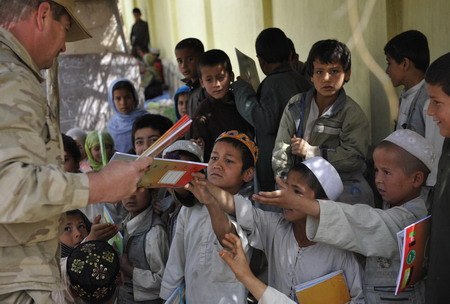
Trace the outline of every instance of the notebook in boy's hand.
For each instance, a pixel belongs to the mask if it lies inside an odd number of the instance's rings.
[[[120,256],[122,256],[123,250],[123,237],[120,231],[108,240],[108,243],[115,248],[119,255]],[[103,209],[102,222],[107,223],[115,224],[106,206],[103,206]]]
[[[397,233],[400,252],[400,259],[401,261],[399,273],[397,279],[397,284],[395,294],[396,295],[423,278],[426,273],[426,262],[425,258],[430,234],[430,216],[428,216],[408,226],[401,231]]]
[[[295,287],[298,300],[302,304],[327,304],[331,303],[336,304],[343,304],[349,302],[351,299],[342,269],[304,283],[300,284]]]
[[[139,158],[151,156],[154,157],[158,155],[167,147],[175,141],[184,135],[190,128],[192,121],[188,115],[185,115],[167,131],[155,142],[151,146],[145,150]]]
[[[175,188],[182,187],[192,180],[192,173],[197,172],[207,167],[207,163],[168,159],[155,158],[149,167],[149,171],[145,173],[144,177],[138,182],[138,187],[149,188]],[[133,161],[137,159],[137,155],[128,154],[116,152],[111,159],[112,160]]]
[[[239,67],[240,75],[241,78],[252,85],[252,86],[256,93],[258,87],[260,83],[259,77],[255,62],[254,60],[240,51],[236,48],[235,49]]]

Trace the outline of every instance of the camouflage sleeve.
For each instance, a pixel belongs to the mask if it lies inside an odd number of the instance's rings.
[[[2,194],[0,223],[23,223],[40,221],[69,210],[86,206],[89,193],[88,177],[84,174],[70,174],[62,171],[62,150],[58,124],[56,115],[52,113],[43,94],[41,86],[33,74],[24,67],[16,64],[2,62],[0,67],[0,190]]]

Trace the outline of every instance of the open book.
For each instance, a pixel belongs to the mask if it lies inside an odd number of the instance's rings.
[[[123,237],[120,231],[118,233],[108,240],[109,244],[114,247],[114,249],[118,252],[119,256],[122,256],[123,250]],[[104,205],[103,210],[102,222],[108,223],[115,224],[107,208]]]
[[[240,77],[247,82],[251,84],[254,90],[257,91],[257,89],[260,83],[259,77],[256,66],[255,61],[251,58],[240,51],[236,48],[235,49],[237,58],[239,66],[240,73]]]
[[[301,284],[296,286],[296,292],[299,303],[304,304],[327,304],[331,303],[336,304],[343,304],[349,302],[351,299],[342,269]]]
[[[149,167],[149,171],[145,173],[144,177],[138,182],[138,187],[149,188],[173,188],[182,187],[192,180],[192,173],[199,171],[207,167],[207,163],[202,163],[189,161],[168,159],[155,158]],[[139,156],[120,152],[116,152],[110,160],[135,161]]]
[[[145,150],[139,158],[144,157],[151,156],[153,157],[158,155],[167,147],[175,141],[184,135],[190,128],[192,121],[187,115],[185,115],[167,131],[155,142],[151,146]]]
[[[395,294],[396,295],[405,289],[423,278],[426,272],[426,262],[425,258],[430,234],[430,216],[428,216],[408,226],[401,231],[397,233],[400,252],[400,259],[401,261],[399,273],[397,279],[397,284]]]

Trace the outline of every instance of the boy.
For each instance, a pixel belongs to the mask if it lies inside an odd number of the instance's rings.
[[[174,99],[175,111],[177,121],[183,116],[187,114],[188,102],[189,104],[190,89],[187,85],[179,87],[174,95]]]
[[[437,181],[434,190],[431,213],[432,217],[430,253],[430,262],[429,266],[426,293],[426,302],[432,304],[444,303],[448,301],[447,276],[450,271],[449,265],[446,261],[450,255],[450,241],[448,235],[450,228],[449,218],[450,216],[450,186],[447,179],[450,175],[450,78],[450,52],[439,58],[431,64],[426,73],[425,79],[430,99],[430,104],[428,110],[428,115],[432,116],[440,130],[440,134],[445,137],[442,153],[439,162]]]
[[[131,141],[136,155],[140,155],[150,146],[155,142],[173,125],[172,121],[168,118],[164,116],[156,114],[146,114],[136,119],[131,129]]]
[[[164,193],[159,193],[158,198],[160,198],[160,203],[159,203],[162,213],[161,217],[167,224],[168,237],[170,246],[175,235],[177,218],[182,206],[183,206],[181,202],[175,199],[175,191],[177,196],[180,196],[186,198],[191,193],[183,188],[176,188],[174,189],[166,189],[171,194],[164,197]],[[172,159],[178,159],[186,161],[200,162],[204,162],[203,154],[203,150],[194,142],[186,140],[178,140],[164,150],[162,156],[163,158]],[[189,207],[193,205],[185,205]]]
[[[119,288],[119,303],[131,303],[145,301],[145,303],[159,304],[163,302],[159,297],[161,282],[165,267],[169,251],[167,237],[163,223],[159,216],[154,211],[152,201],[152,189],[145,189],[142,191],[137,191],[131,196],[121,201],[128,214],[122,224],[124,228],[124,253],[120,261],[121,269],[125,276],[125,284]]]
[[[436,153],[436,157],[439,158],[443,143],[444,137],[439,134],[439,130],[436,124],[426,113],[429,104],[427,90],[424,77],[430,61],[429,47],[426,36],[421,32],[414,30],[410,30],[399,34],[390,40],[386,45],[384,49],[388,66],[387,65],[386,72],[390,77],[394,87],[404,86],[400,96],[399,112],[397,120],[396,129],[405,128],[410,129],[422,135],[434,146]],[[436,181],[437,167],[437,161],[429,176],[423,194],[426,199],[430,187],[433,187]]]
[[[212,229],[211,220],[206,206],[194,200],[194,205],[190,207],[182,207],[178,217],[175,235],[170,250],[167,266],[161,286],[161,297],[166,300],[175,288],[184,280],[186,284],[186,297],[187,303],[246,303],[247,292],[244,286],[236,280],[234,275],[224,262],[220,258],[216,251],[219,243]],[[207,174],[209,182],[236,196],[241,196],[239,192],[244,184],[252,180],[257,156],[257,148],[247,135],[235,131],[229,131],[221,134],[216,141],[208,166]],[[242,231],[238,230],[237,234],[243,237]],[[246,241],[243,246],[248,249]]]
[[[81,153],[75,140],[71,138],[71,137],[64,134],[62,134],[63,143],[64,149],[64,171],[74,173],[79,173],[80,171],[80,165]]]
[[[426,101],[428,98],[424,78],[425,72],[428,67],[430,59],[429,49],[427,39],[421,32],[414,30],[410,30],[399,34],[390,40],[384,48],[387,62],[386,72],[390,78],[394,87],[403,86],[404,88],[400,95],[400,106],[396,126],[396,130],[403,128],[410,129],[425,137],[425,118],[422,110]]]
[[[307,61],[307,71],[314,85],[309,91],[293,96],[285,108],[280,123],[273,152],[272,165],[275,175],[282,176],[295,164],[315,156],[321,156],[328,160],[338,171],[344,184],[344,191],[339,200],[350,203],[364,202],[373,205],[373,193],[363,175],[365,168],[364,161],[369,143],[369,123],[364,113],[357,103],[347,96],[343,87],[350,79],[351,71],[351,54],[346,45],[336,40],[322,40],[315,43],[310,50]]]
[[[263,72],[267,76],[263,81],[258,88],[257,93],[252,89],[251,85],[242,80],[238,80],[233,83],[232,88],[235,95],[235,100],[239,113],[255,128],[257,145],[260,147],[260,156],[257,165],[257,178],[259,182],[260,189],[267,191],[271,191],[275,189],[274,173],[271,167],[271,160],[276,136],[283,110],[291,97],[298,93],[306,91],[311,87],[306,79],[291,68],[289,61],[290,52],[287,38],[283,31],[277,28],[269,28],[262,31],[258,36],[255,43],[256,52],[260,66]]]
[[[204,53],[204,47],[201,41],[195,38],[186,38],[178,43],[175,48],[175,54],[179,69],[184,78],[183,80],[190,89],[190,96],[188,105],[187,114],[192,117],[195,113],[199,104],[204,100],[205,96],[204,91],[200,85],[197,72],[197,66],[200,55]]]
[[[236,107],[234,100],[234,96],[230,90],[230,83],[233,81],[234,77],[230,60],[226,53],[221,50],[214,49],[203,53],[200,57],[198,65],[198,73],[201,85],[206,91],[207,95],[206,99],[202,101],[193,117],[191,132],[192,138],[197,140],[204,149],[204,158],[206,163],[209,159],[215,139],[223,132],[229,130],[235,130],[248,135],[253,136],[253,128],[245,119],[241,117]]]
[[[104,241],[90,241],[82,244],[76,248],[67,259],[67,271],[70,281],[70,288],[73,296],[80,299],[82,303],[115,303],[116,297],[116,287],[122,284],[123,280],[119,265],[119,257],[117,253],[111,245]],[[95,263],[89,263],[93,257],[97,259]]]
[[[113,82],[108,89],[108,99],[109,105],[113,111],[113,115],[107,123],[107,130],[114,140],[116,151],[120,152],[127,153],[132,149],[132,145],[130,141],[132,125],[137,118],[148,113],[147,111],[138,107],[139,103],[138,94],[133,84],[127,79],[121,78],[123,79],[118,79]]]
[[[285,202],[291,202],[290,207],[308,214],[306,229],[308,239],[315,242],[321,242],[358,253],[367,256],[365,268],[365,299],[367,303],[379,303],[383,300],[398,303],[424,303],[424,282],[419,282],[399,295],[394,295],[397,275],[400,267],[400,260],[397,237],[397,232],[427,215],[427,211],[424,200],[420,195],[421,188],[432,167],[435,156],[433,148],[422,136],[408,129],[402,129],[396,131],[383,140],[376,148],[373,155],[375,166],[375,183],[384,203],[384,210],[373,208],[365,204],[351,205],[322,200],[311,200],[304,197],[295,197],[295,193],[286,189],[270,193],[261,193],[253,198],[263,203],[267,203],[282,207],[288,206]],[[292,201],[296,201],[296,206],[292,207]]]

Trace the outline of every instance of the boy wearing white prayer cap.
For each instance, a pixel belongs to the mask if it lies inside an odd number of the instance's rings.
[[[251,246],[261,250],[266,254],[268,262],[268,287],[262,295],[254,296],[262,303],[282,303],[281,299],[272,292],[274,288],[296,302],[295,286],[309,281],[338,270],[343,270],[353,303],[364,303],[362,284],[362,270],[353,253],[322,243],[315,243],[308,240],[306,236],[306,214],[296,210],[287,202],[282,214],[262,210],[253,206],[251,201],[242,197],[231,197],[229,193],[222,191],[205,180],[198,181],[202,177],[198,177],[193,180],[191,190],[199,200],[208,205],[218,205],[224,212],[236,217],[237,223],[242,229],[248,233],[248,239]],[[343,184],[339,175],[334,167],[322,157],[318,156],[309,159],[302,163],[295,165],[288,173],[286,182],[278,181],[281,187],[290,189],[298,197],[307,197],[311,199],[335,199],[343,192]],[[227,227],[226,221],[231,221],[226,217],[222,217],[223,222],[219,222],[217,217],[211,219],[212,225],[217,237],[231,231],[223,232],[222,228]],[[206,187],[208,191],[195,190],[199,188]]]
[[[364,294],[366,303],[379,303],[392,300],[396,303],[424,303],[424,281],[416,283],[413,288],[408,288],[399,295],[395,297],[396,280],[400,265],[400,258],[397,240],[397,232],[426,216],[427,212],[424,199],[420,195],[420,191],[433,165],[435,155],[433,147],[420,135],[408,129],[396,131],[384,139],[376,148],[373,155],[375,166],[375,180],[376,186],[384,202],[383,210],[373,208],[365,204],[351,205],[322,200],[314,201],[309,199],[297,197],[285,190],[269,193],[262,193],[254,198],[260,202],[282,207],[286,205],[281,202],[296,200],[294,208],[307,214],[306,231],[309,240],[329,244],[339,248],[354,251],[367,257],[365,269]]]

